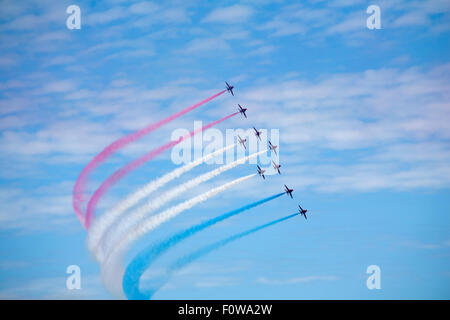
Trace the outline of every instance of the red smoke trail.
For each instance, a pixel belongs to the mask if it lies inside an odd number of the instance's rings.
[[[116,171],[106,179],[94,193],[88,204],[85,219],[85,228],[89,229],[97,204],[101,197],[118,181],[126,175],[137,168],[166,150],[195,135],[238,114],[240,112],[236,112],[225,117],[210,123],[197,130],[192,131],[184,136],[175,141],[171,141],[153,150],[139,158],[127,164]]]
[[[226,90],[224,90],[204,100],[182,110],[154,124],[149,125],[141,130],[131,133],[115,141],[94,157],[82,171],[75,184],[73,190],[73,207],[77,216],[82,224],[85,225],[85,217],[83,217],[81,206],[84,200],[86,182],[90,173],[99,165],[107,159],[111,155],[123,147],[135,141],[166,124],[187,113],[208,102],[226,92]]]

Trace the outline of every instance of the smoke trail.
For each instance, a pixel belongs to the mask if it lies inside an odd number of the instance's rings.
[[[290,215],[280,218],[234,235],[201,248],[176,260],[176,261],[169,266],[167,275],[157,286],[157,287],[151,290],[146,290],[145,292],[139,291],[138,282],[131,278],[124,278],[123,289],[127,296],[133,299],[150,299],[168,280],[173,273],[181,269],[200,258],[226,245],[231,242],[235,241],[269,227],[292,218],[299,214],[295,213]]]
[[[107,235],[114,236],[119,242],[123,234],[130,231],[132,227],[136,225],[150,213],[174,198],[194,187],[217,176],[226,171],[246,162],[250,159],[258,156],[268,151],[267,150],[263,150],[220,167],[197,177],[187,182],[164,193],[156,199],[151,199],[145,204],[135,210],[128,215],[124,216],[122,220],[117,221],[113,224],[116,226],[107,231]],[[105,235],[100,241],[99,245],[93,253],[100,262],[109,250],[110,247],[115,247],[114,239]]]
[[[155,149],[135,160],[127,164],[116,171],[106,179],[94,193],[89,201],[87,208],[85,219],[85,225],[86,229],[89,229],[92,218],[99,200],[114,184],[126,175],[164,151],[165,151],[196,134],[224,121],[238,114],[240,112],[236,112],[225,117],[210,123],[181,137],[177,140],[169,142]]]
[[[135,229],[124,236],[120,241],[111,251],[102,263],[102,277],[104,284],[111,288],[112,290],[116,290],[117,287],[114,282],[118,279],[122,279],[123,271],[117,262],[122,260],[122,256],[128,246],[139,238],[160,225],[197,204],[203,202],[212,197],[220,193],[225,191],[233,186],[243,182],[255,176],[257,174],[252,174],[234,180],[217,187],[168,209],[159,214],[150,217],[141,222]]]
[[[141,251],[128,265],[124,274],[123,289],[125,294],[128,299],[134,299],[139,289],[139,281],[142,275],[156,259],[168,250],[182,241],[192,236],[201,231],[227,219],[251,209],[282,196],[285,193],[280,193],[252,203],[251,203],[237,209],[233,210],[211,219],[207,220],[180,232]]]
[[[108,211],[96,219],[89,230],[87,242],[89,250],[93,252],[97,250],[96,249],[101,239],[118,217],[119,217],[127,210],[136,204],[142,199],[174,179],[189,171],[199,165],[225,152],[230,149],[234,148],[236,144],[232,144],[189,163],[181,167],[177,168],[165,175],[157,179],[150,182],[133,193],[129,194],[126,198],[118,203],[113,209]]]
[[[154,124],[152,124],[139,131],[131,133],[113,142],[94,157],[82,171],[79,176],[73,188],[73,207],[76,214],[81,223],[85,226],[85,218],[82,213],[81,206],[85,199],[84,200],[86,182],[91,172],[111,155],[123,147],[133,142],[166,124],[208,102],[226,92],[226,90],[224,90],[208,98],[182,110]]]
[[[181,258],[176,261],[170,266],[169,270],[173,272],[182,268],[205,255],[224,246],[229,243],[240,239],[244,237],[271,226],[292,218],[298,215],[298,212],[290,215],[283,217],[262,225],[234,235],[222,240],[216,242],[212,244],[195,251],[192,253]]]

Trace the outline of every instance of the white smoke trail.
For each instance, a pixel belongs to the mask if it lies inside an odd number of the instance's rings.
[[[106,212],[96,220],[89,230],[87,241],[88,248],[95,253],[100,242],[105,233],[124,212],[135,205],[147,196],[169,182],[205,162],[225,152],[230,149],[234,148],[236,144],[232,144],[214,152],[174,170],[159,178],[150,182],[133,193],[129,194],[125,199],[121,201],[111,210]]]
[[[151,199],[147,202],[127,215],[116,221],[113,225],[100,240],[98,245],[93,252],[97,259],[101,262],[111,248],[115,246],[116,242],[121,239],[122,235],[128,232],[149,214],[171,200],[192,188],[221,174],[226,171],[246,162],[250,159],[258,156],[268,151],[267,150],[263,150],[225,165],[192,179],[187,182],[164,193],[155,199]]]
[[[121,282],[123,278],[123,267],[118,263],[121,259],[126,250],[131,244],[150,231],[154,229],[163,223],[173,218],[188,209],[199,203],[203,202],[212,197],[220,193],[225,191],[233,186],[243,182],[255,176],[257,174],[252,174],[234,180],[206,192],[167,209],[159,214],[149,217],[140,223],[133,231],[126,234],[111,250],[102,263],[102,278],[104,283],[112,290],[122,295],[121,288],[117,281]]]

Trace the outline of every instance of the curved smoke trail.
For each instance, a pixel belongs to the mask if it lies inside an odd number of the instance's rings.
[[[122,237],[125,233],[130,232],[136,226],[150,213],[162,206],[169,201],[175,198],[181,194],[202,183],[207,181],[237,166],[246,162],[250,159],[254,158],[268,151],[266,150],[261,151],[242,158],[192,179],[187,182],[172,189],[164,193],[155,199],[151,199],[146,203],[129,214],[116,221],[113,226],[107,232],[100,242],[95,251],[93,251],[95,257],[101,262],[108,253]],[[117,238],[116,242],[113,241]],[[115,237],[112,240],[111,237]]]
[[[133,231],[126,234],[109,253],[102,263],[102,279],[104,284],[114,292],[121,292],[122,286],[116,282],[118,279],[122,279],[123,271],[121,264],[122,257],[129,245],[147,233],[160,225],[199,203],[203,202],[216,195],[224,191],[255,176],[257,174],[252,174],[234,180],[212,189],[206,192],[167,209],[159,214],[150,217],[141,222]]]
[[[234,113],[208,124],[199,129],[190,132],[177,140],[169,142],[155,149],[135,160],[129,163],[117,170],[104,181],[94,193],[88,203],[85,219],[85,226],[88,230],[92,219],[97,205],[102,196],[118,181],[126,175],[153,158],[165,151],[185,140],[205,130],[230,118],[238,114],[239,112]]]
[[[254,202],[205,221],[175,234],[167,239],[148,247],[139,253],[128,265],[125,271],[123,282],[123,291],[128,299],[139,299],[143,296],[139,291],[139,281],[142,275],[158,257],[177,244],[201,231],[202,231],[220,222],[263,204],[281,196],[285,193],[280,193],[255,202]]]
[[[269,227],[292,218],[298,215],[298,212],[290,215],[272,221],[250,229],[246,231],[238,233],[234,235],[218,241],[194,251],[178,259],[169,266],[167,274],[159,283],[153,290],[140,291],[137,287],[134,287],[133,279],[125,278],[124,276],[123,288],[124,292],[131,294],[133,299],[150,299],[169,279],[172,274],[204,256],[230,243]]]
[[[119,218],[124,212],[135,205],[144,198],[169,182],[185,173],[230,149],[234,148],[236,144],[232,144],[202,157],[174,170],[159,178],[150,182],[134,192],[125,197],[125,199],[121,201],[112,209],[106,212],[97,219],[94,222],[88,232],[87,244],[90,251],[95,253],[100,242],[105,233],[109,232],[109,228],[114,224],[115,220]]]
[[[81,207],[85,199],[84,200],[86,182],[90,173],[110,156],[120,149],[168,123],[206,103],[226,92],[226,90],[224,90],[208,98],[182,110],[154,124],[152,124],[139,131],[131,133],[115,141],[108,146],[95,156],[81,172],[73,188],[73,207],[76,214],[81,223],[85,226],[85,216],[83,216]]]

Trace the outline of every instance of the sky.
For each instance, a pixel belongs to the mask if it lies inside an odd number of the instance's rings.
[[[255,177],[186,211],[140,239],[131,247],[123,261],[124,266],[146,246],[202,221],[281,192],[285,183],[294,189],[294,199],[283,196],[206,229],[169,250],[149,268],[140,281],[142,287],[148,286],[174,261],[193,250],[296,212],[298,204],[308,209],[308,221],[299,216],[244,237],[202,257],[175,273],[151,299],[450,299],[450,55],[450,5],[446,0],[398,1],[373,0],[291,1],[119,1],[24,1],[0,0],[0,299],[116,299],[101,280],[101,269],[86,246],[86,232],[72,208],[72,189],[81,171],[97,153],[116,139],[147,126],[224,89],[224,80],[235,86],[235,96],[225,94],[121,150],[95,171],[87,187],[91,193],[116,169],[172,138],[174,130],[193,130],[195,122],[207,123],[236,112],[238,103],[248,108],[247,119],[238,115],[218,125],[213,132],[252,127],[278,131],[281,175],[268,175],[265,180]],[[95,215],[100,216],[130,192],[179,166],[169,150],[135,171],[115,185],[100,202]],[[244,164],[203,184],[168,203],[168,207],[244,175],[256,173],[255,164]],[[81,290],[66,289],[67,266],[78,265],[81,270]],[[203,164],[165,187],[163,192],[202,173],[218,168],[217,164]],[[74,4],[81,8],[81,29],[67,29],[67,7]],[[367,29],[368,5],[378,5],[381,13],[381,29]],[[381,288],[369,290],[366,284],[370,264],[381,268]]]

